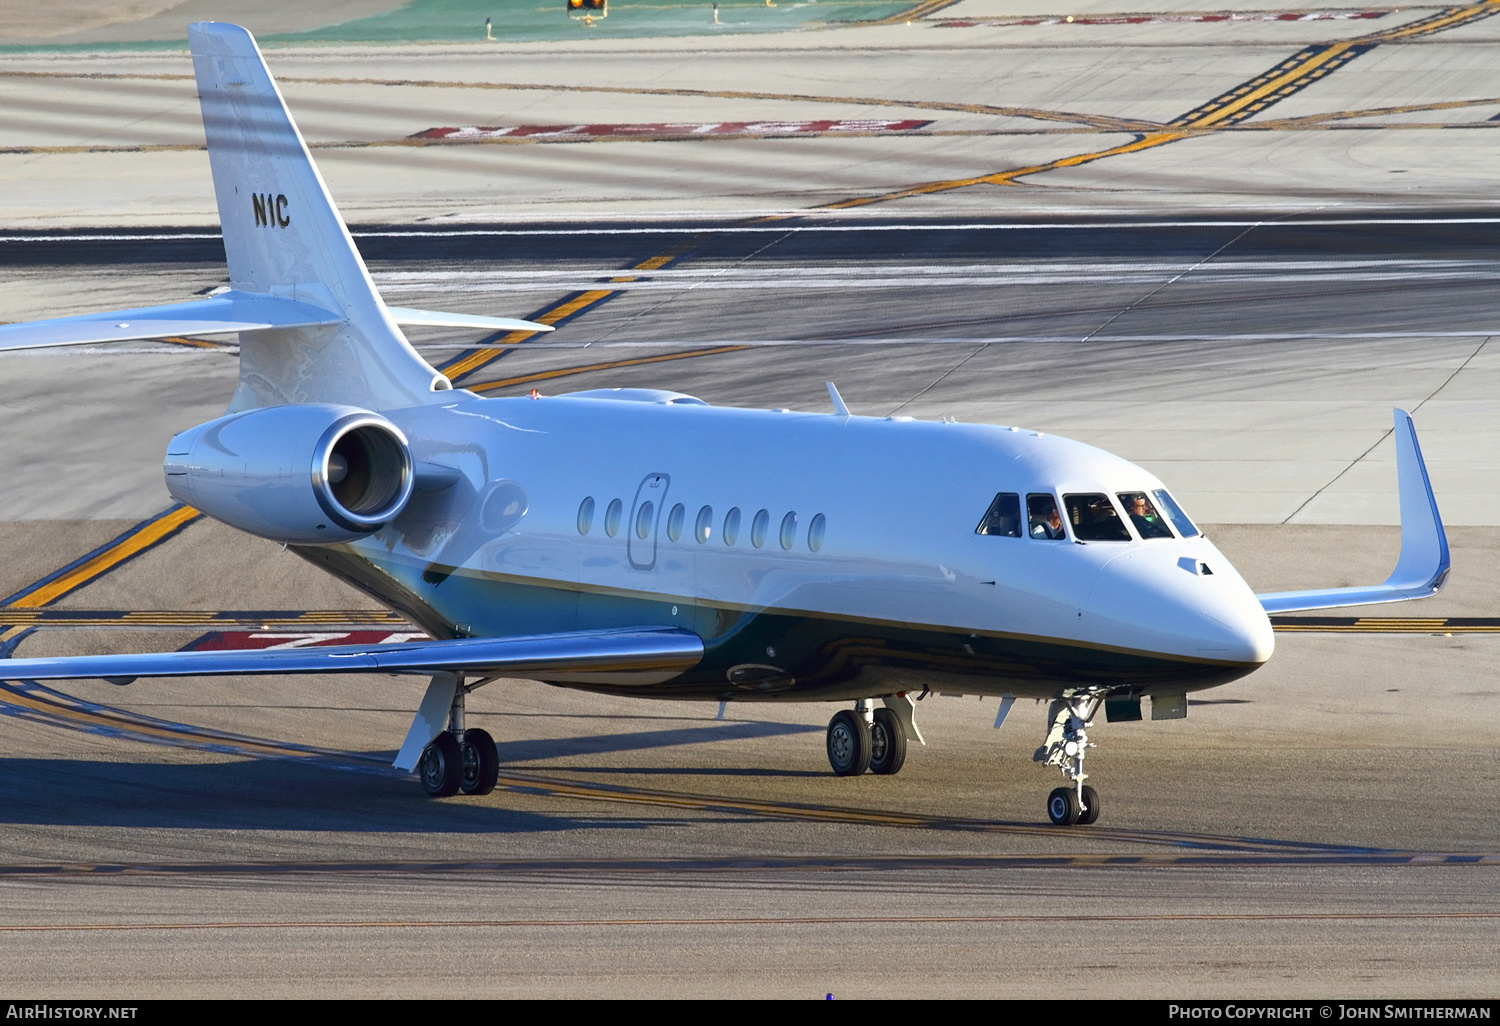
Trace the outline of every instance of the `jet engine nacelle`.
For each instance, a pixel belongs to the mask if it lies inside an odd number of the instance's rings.
[[[175,498],[241,530],[284,543],[311,544],[343,542],[372,534],[399,515],[411,497],[415,481],[413,458],[406,437],[396,426],[377,414],[352,407],[320,404],[306,404],[264,408],[228,415],[175,435],[165,458],[166,487]]]

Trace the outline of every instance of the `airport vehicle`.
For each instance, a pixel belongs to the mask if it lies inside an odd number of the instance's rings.
[[[238,387],[224,416],[173,437],[164,463],[173,496],[238,529],[275,540],[402,613],[434,639],[380,646],[135,654],[12,660],[6,675],[34,679],[350,673],[424,674],[432,680],[394,764],[415,769],[433,796],[491,791],[499,771],[493,739],[463,722],[466,695],[501,675],[646,698],[851,702],[828,725],[827,753],[836,774],[897,773],[916,730],[915,699],[931,690],[1001,697],[1001,719],[1017,697],[1049,701],[1048,732],[1035,760],[1060,768],[1069,783],[1048,797],[1054,823],[1093,823],[1101,804],[1083,769],[1093,718],[1138,719],[1146,697],[1154,719],[1185,716],[1188,693],[1248,675],[1273,654],[1268,613],[1424,597],[1441,589],[1449,568],[1447,542],[1409,415],[1395,411],[1403,547],[1394,573],[1380,586],[1257,596],[1151,473],[1096,448],[1020,428],[852,416],[831,384],[832,414],[720,408],[680,393],[631,389],[486,399],[453,387],[406,342],[400,323],[538,329],[527,322],[389,308],[381,300],[250,33],[235,26],[203,22],[189,31],[233,289],[202,301],[0,327],[0,349],[235,332],[242,343]]]

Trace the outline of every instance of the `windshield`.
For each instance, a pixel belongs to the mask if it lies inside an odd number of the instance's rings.
[[[978,534],[995,536],[1022,537],[1019,498],[1017,493],[998,493],[974,532]]]
[[[1116,494],[1129,519],[1142,539],[1171,538],[1172,534],[1165,521],[1144,492],[1124,492]]]
[[[1067,495],[1063,497],[1068,519],[1076,539],[1084,541],[1130,541],[1131,536],[1107,495],[1095,493]]]
[[[1165,489],[1156,489],[1151,494],[1156,499],[1158,506],[1172,522],[1181,536],[1185,538],[1197,537],[1200,532],[1173,498]]]

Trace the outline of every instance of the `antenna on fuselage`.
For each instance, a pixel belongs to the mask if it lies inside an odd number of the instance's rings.
[[[835,415],[843,417],[851,416],[850,412],[843,400],[836,386],[833,382],[827,382],[827,387],[832,404],[834,408]]]

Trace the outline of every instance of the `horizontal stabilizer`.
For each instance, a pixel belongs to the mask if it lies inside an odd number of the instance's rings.
[[[551,326],[525,320],[456,313],[439,312],[408,308],[388,307],[388,311],[395,323],[402,326],[429,327],[462,327],[495,330],[541,332],[549,332],[556,330]]]
[[[238,332],[277,328],[298,328],[342,324],[345,316],[317,305],[273,296],[252,294],[232,290],[207,299],[153,307],[114,311],[0,326],[0,350],[16,350]]]
[[[1394,411],[1401,526],[1401,548],[1396,567],[1383,585],[1263,594],[1256,595],[1267,613],[1274,614],[1425,598],[1437,593],[1445,584],[1450,568],[1450,554],[1444,529],[1410,414],[1400,409]]]
[[[672,627],[647,627],[500,638],[469,638],[368,645],[217,651],[199,651],[13,659],[0,661],[0,679],[107,679],[124,684],[135,678],[288,674],[375,673],[429,675],[442,672],[562,680],[604,675],[653,675],[663,681],[696,665],[703,656],[703,643],[696,634]]]

